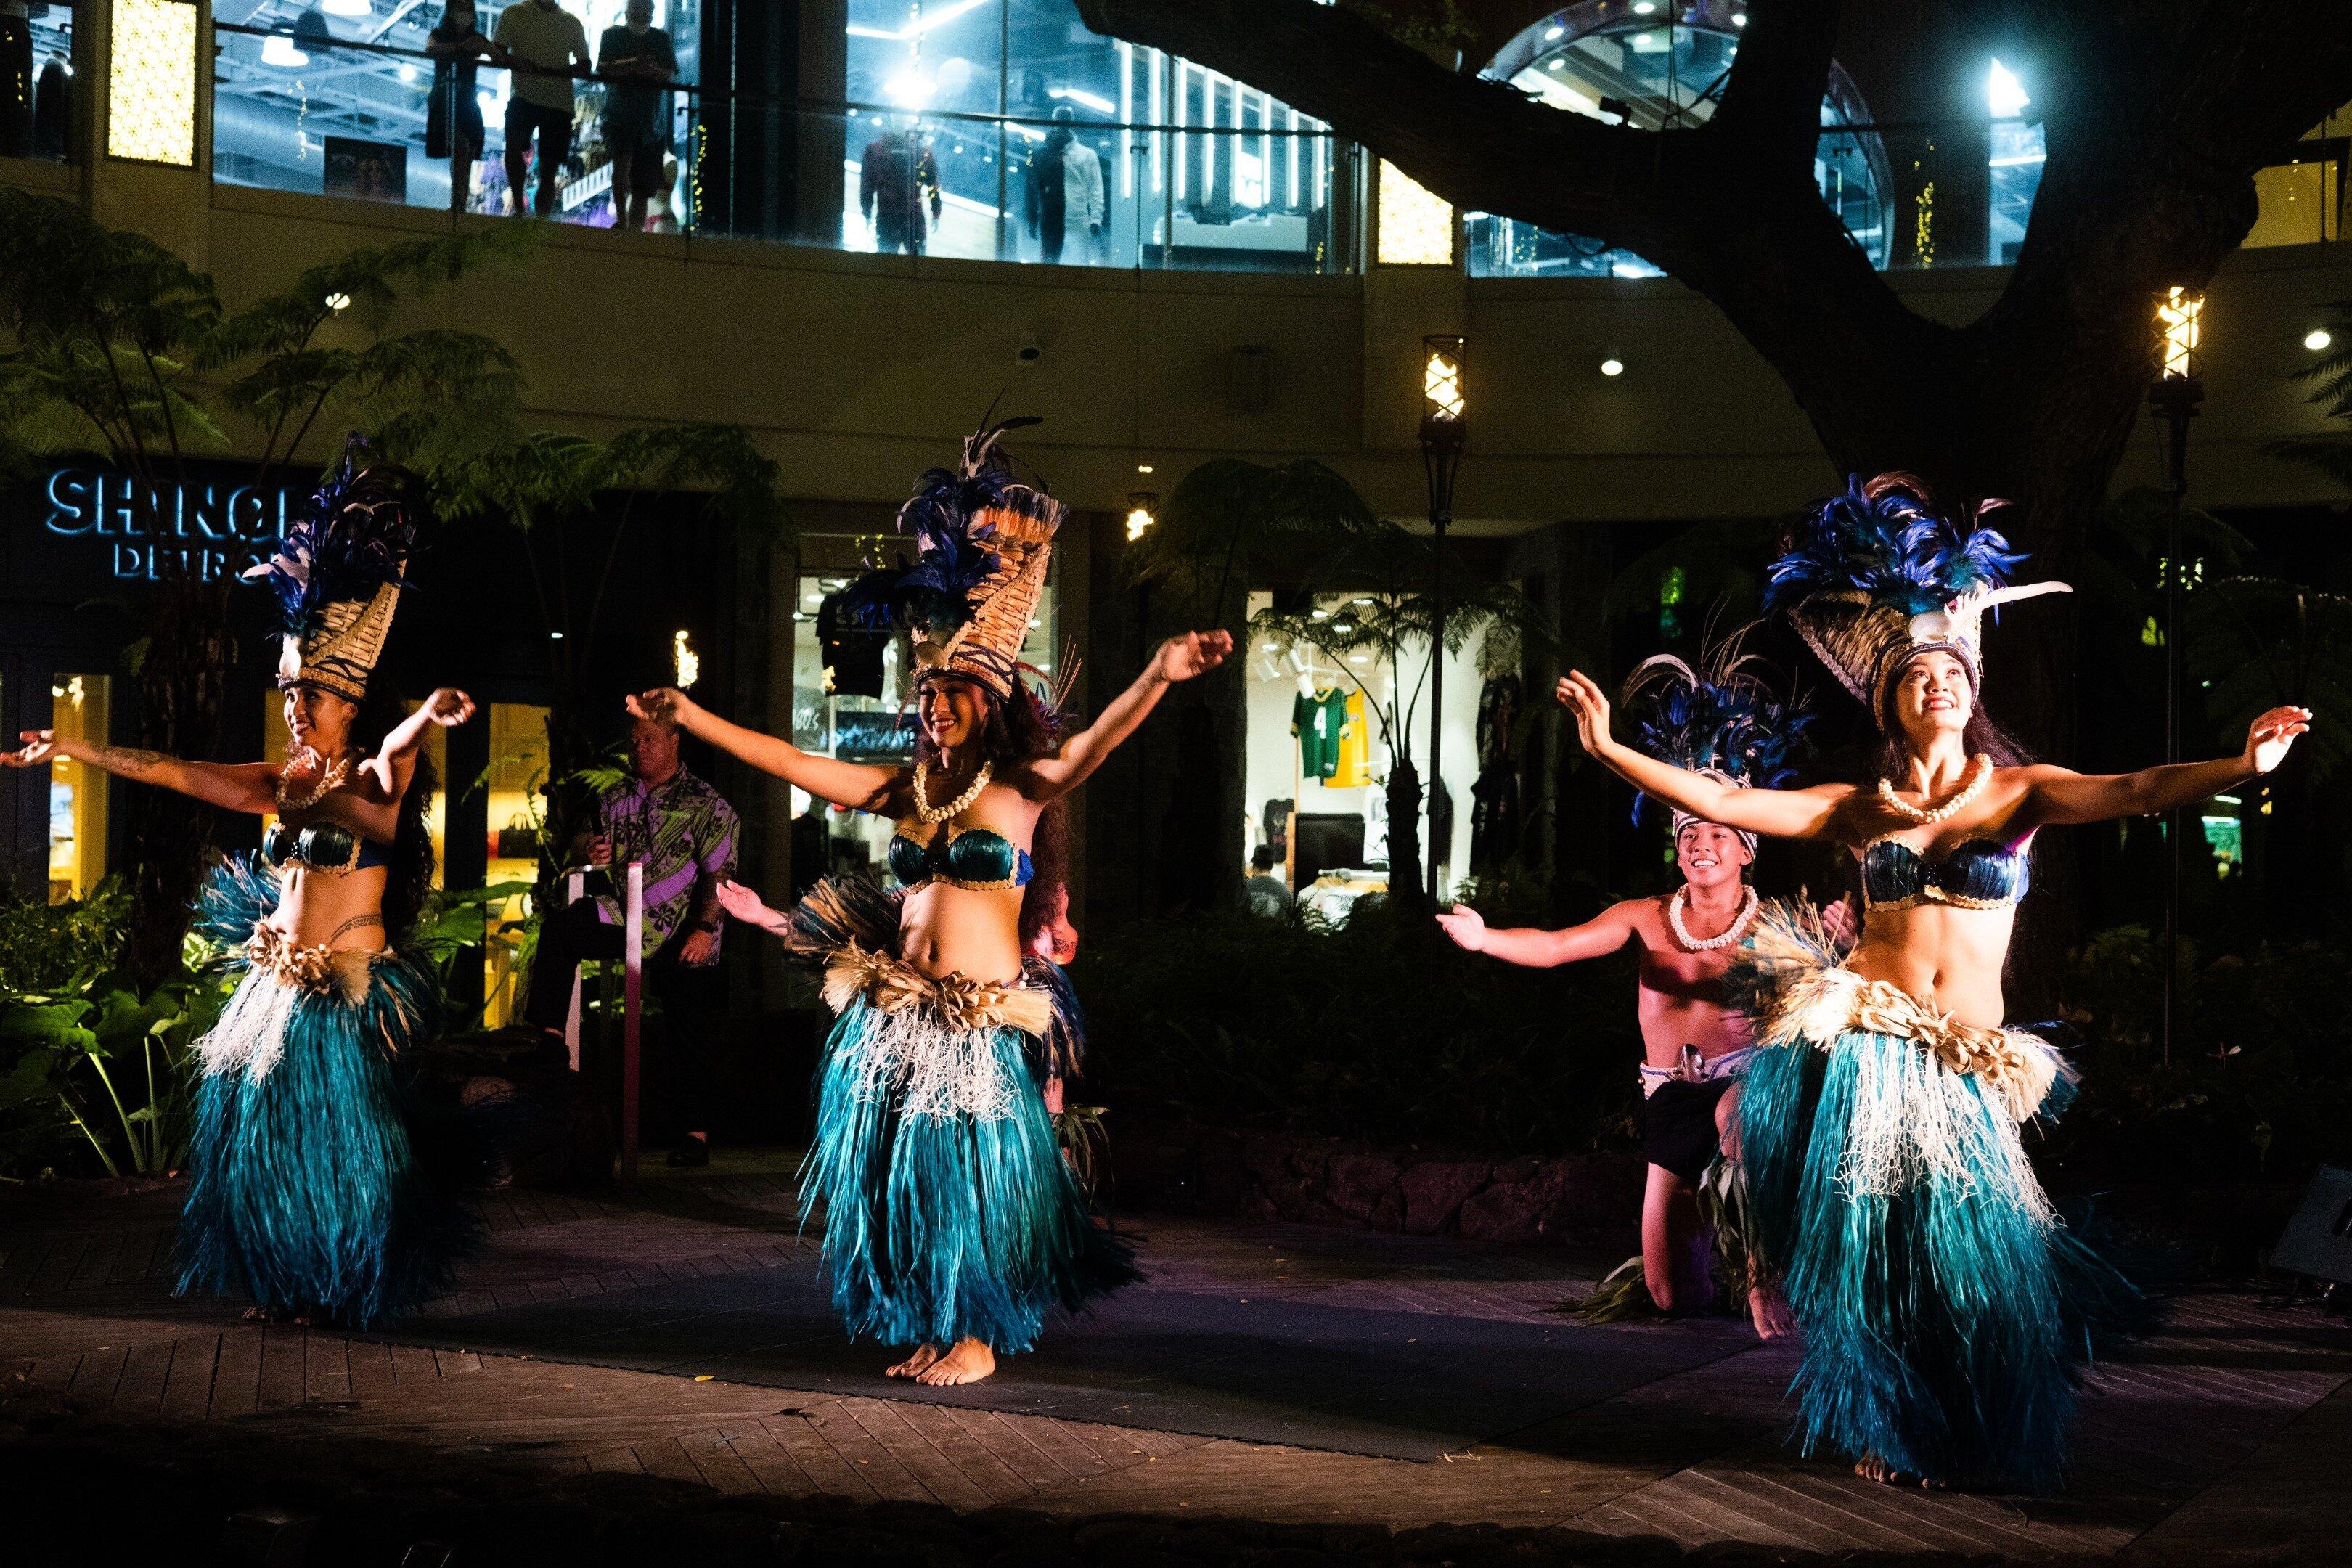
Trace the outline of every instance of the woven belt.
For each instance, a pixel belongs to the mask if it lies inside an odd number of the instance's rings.
[[[824,970],[823,998],[837,1013],[857,999],[887,1015],[917,1007],[930,1007],[958,1027],[971,1029],[1009,1027],[1043,1038],[1052,1028],[1053,1001],[1044,991],[1023,985],[1006,985],[978,982],[954,972],[943,977],[930,976],[890,954],[867,951],[853,941],[835,951]]]
[[[1806,1043],[1826,1051],[1843,1033],[1864,1032],[1914,1041],[1952,1072],[1977,1075],[2002,1097],[2016,1120],[2024,1121],[2042,1103],[2060,1070],[2059,1059],[2046,1043],[2027,1032],[1968,1024],[1938,1012],[1896,985],[1862,976],[1844,967],[1822,967],[1788,977],[1765,1015],[1755,1019],[1759,1045],[1783,1047]]]

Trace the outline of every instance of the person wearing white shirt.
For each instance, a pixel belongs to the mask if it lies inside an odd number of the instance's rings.
[[[505,125],[505,163],[512,212],[520,213],[534,132],[538,139],[538,183],[531,205],[536,216],[552,216],[562,171],[572,147],[574,113],[573,70],[591,70],[593,63],[581,21],[554,0],[517,0],[499,14],[493,42],[512,58],[512,82]]]

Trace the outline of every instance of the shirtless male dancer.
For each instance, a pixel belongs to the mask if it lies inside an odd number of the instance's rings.
[[[1742,877],[1754,850],[1732,829],[1692,818],[1676,834],[1676,857],[1685,885],[1673,894],[1620,901],[1589,922],[1563,930],[1488,929],[1477,911],[1460,905],[1435,917],[1459,946],[1526,967],[1551,967],[1612,954],[1634,942],[1640,952],[1636,1009],[1643,1037],[1642,1142],[1648,1170],[1641,1231],[1644,1279],[1654,1305],[1666,1313],[1701,1310],[1711,1298],[1707,1240],[1701,1231],[1695,1193],[1699,1179],[1734,1128],[1739,1072],[1753,1049],[1747,1018],[1723,1004],[1721,979],[1757,909],[1757,895]],[[1768,1340],[1790,1326],[1785,1306],[1769,1283],[1748,1289],[1751,1321]]]

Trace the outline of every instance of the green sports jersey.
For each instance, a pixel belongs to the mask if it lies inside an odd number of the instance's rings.
[[[1302,693],[1295,700],[1291,732],[1298,739],[1302,777],[1328,781],[1338,772],[1340,757],[1340,742],[1347,730],[1347,695],[1337,688],[1311,694]]]

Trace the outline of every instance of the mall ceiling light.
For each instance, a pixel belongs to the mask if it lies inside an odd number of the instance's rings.
[[[1633,14],[1639,16],[1649,16],[1654,14],[1656,10],[1654,0],[1637,0],[1632,8]]]
[[[906,108],[919,110],[926,107],[937,91],[936,79],[911,65],[887,79],[884,86],[884,96],[891,101]]]
[[[1112,101],[1097,94],[1079,89],[1062,86],[1053,86],[1048,89],[1048,95],[1055,99],[1075,102],[1107,115],[1115,114],[1118,108]]]
[[[1736,27],[1744,27],[1748,22],[1748,15],[1744,12],[1734,12],[1730,18],[1732,25]]]
[[[329,15],[352,18],[367,17],[373,13],[370,0],[320,0],[320,8]]]
[[[1988,79],[1988,100],[1990,115],[1997,120],[2016,119],[2032,101],[2019,79],[1996,58],[1990,60]]]
[[[1546,42],[1557,41],[1564,36],[1565,30],[1564,26],[1558,25],[1553,25],[1548,28],[1543,36]]]
[[[918,13],[905,26],[896,29],[887,29],[852,24],[845,28],[845,36],[888,41],[908,42],[914,41],[979,7],[989,0],[954,0],[954,3]]]
[[[295,47],[291,38],[284,35],[273,35],[264,40],[260,54],[262,63],[278,68],[297,69],[308,66],[309,55]]]
[[[1603,360],[1599,367],[1601,373],[1604,377],[1614,378],[1622,375],[1625,368],[1623,362],[1617,358],[1612,357]]]
[[[2332,343],[2332,334],[2325,329],[2314,329],[2304,337],[2303,343],[2306,350],[2316,353],[2327,349]]]

